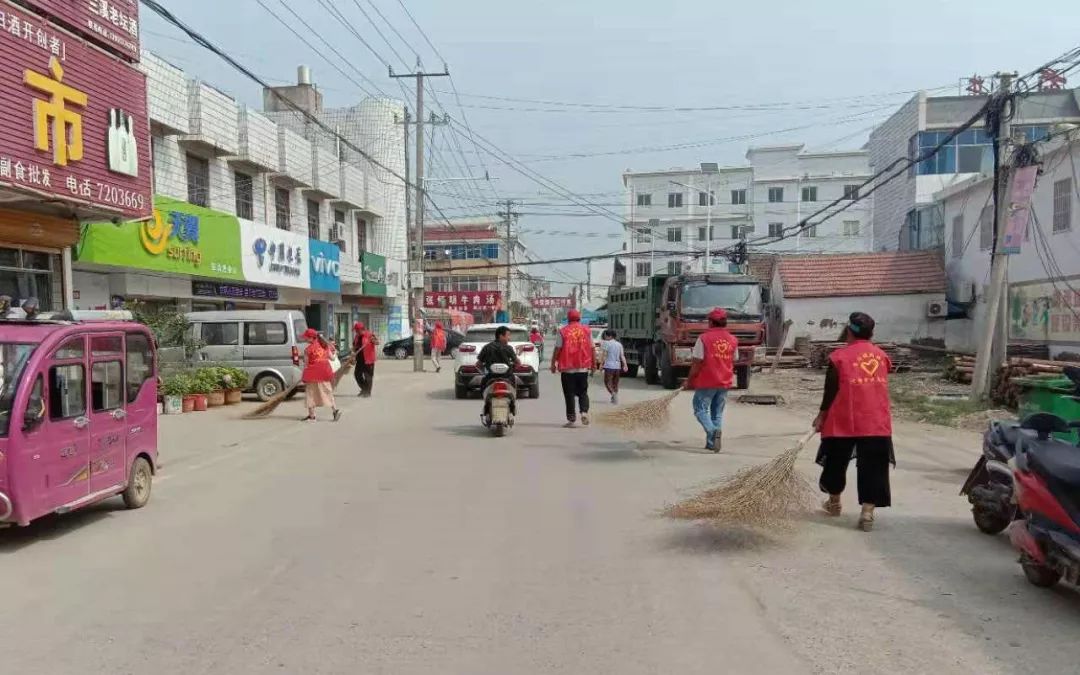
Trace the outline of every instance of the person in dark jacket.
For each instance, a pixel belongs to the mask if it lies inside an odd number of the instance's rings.
[[[856,312],[851,314],[842,336],[847,345],[830,354],[825,387],[820,411],[813,424],[823,437],[816,461],[822,468],[819,484],[822,491],[829,494],[823,508],[829,516],[841,515],[841,497],[846,485],[846,471],[852,458],[857,458],[857,489],[861,511],[858,523],[861,530],[870,531],[874,525],[874,508],[891,506],[891,493],[889,475],[890,465],[895,465],[892,438],[891,412],[888,379],[892,364],[886,353],[871,342],[875,326],[874,320],[866,313]]]

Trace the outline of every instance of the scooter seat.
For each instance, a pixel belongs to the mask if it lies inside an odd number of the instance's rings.
[[[1024,439],[1024,447],[1028,456],[1030,468],[1041,475],[1056,482],[1067,485],[1080,492],[1080,448],[1068,443],[1056,440],[1041,441],[1036,439]]]
[[[1005,446],[1007,450],[1007,456],[1011,457],[1015,452],[1016,447],[1018,440],[1022,437],[1031,438],[1035,438],[1035,432],[1022,428],[1019,422],[1011,421],[992,421],[993,437],[994,441]]]

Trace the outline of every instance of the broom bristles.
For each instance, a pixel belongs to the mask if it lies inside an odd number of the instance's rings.
[[[812,508],[815,492],[812,486],[795,468],[795,461],[812,434],[805,437],[795,446],[768,462],[744,468],[715,486],[691,498],[669,506],[664,511],[664,515],[675,519],[696,520],[709,520],[720,523],[756,527],[781,525]]]
[[[611,411],[600,414],[597,418],[597,423],[625,431],[636,431],[650,429],[659,429],[667,426],[670,419],[670,403],[683,391],[679,389],[662,397],[633,404]]]

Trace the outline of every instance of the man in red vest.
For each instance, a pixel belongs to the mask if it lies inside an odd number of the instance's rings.
[[[572,429],[576,424],[577,410],[580,410],[582,424],[587,426],[589,422],[589,407],[588,388],[589,378],[595,366],[594,347],[589,329],[581,324],[581,316],[578,310],[570,309],[567,316],[568,324],[561,328],[557,336],[550,369],[552,373],[561,372],[561,382],[565,401],[567,422],[565,426]]]
[[[862,509],[858,523],[861,530],[870,531],[873,525],[875,507],[887,507],[891,505],[889,473],[890,464],[895,465],[893,446],[888,376],[892,365],[888,356],[871,342],[876,322],[867,314],[856,312],[851,314],[843,335],[846,345],[830,354],[822,405],[813,426],[820,431],[822,439],[816,462],[823,467],[819,485],[829,496],[823,507],[830,516],[839,516],[841,512],[840,498],[846,484],[846,471],[852,458],[857,457],[857,491]]]
[[[716,452],[721,450],[722,428],[722,418],[728,391],[732,386],[734,374],[734,361],[738,351],[738,341],[727,329],[727,312],[721,308],[717,308],[708,314],[709,329],[698,337],[692,351],[691,368],[684,387],[695,391],[693,399],[694,414],[706,432],[706,449]]]
[[[354,375],[360,390],[360,397],[370,397],[372,391],[375,365],[377,356],[376,349],[379,340],[373,333],[367,330],[362,322],[355,322],[354,327],[353,352],[357,352],[357,358]]]

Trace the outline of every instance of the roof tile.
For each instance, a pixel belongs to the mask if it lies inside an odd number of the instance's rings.
[[[779,262],[784,298],[794,298],[862,296],[941,292],[945,291],[945,273],[939,251],[905,251],[870,253],[780,256]]]

